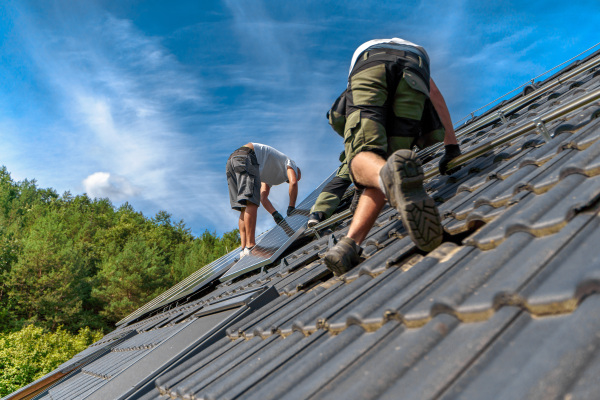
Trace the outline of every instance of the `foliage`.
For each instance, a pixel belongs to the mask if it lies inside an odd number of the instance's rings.
[[[34,181],[14,182],[3,166],[0,170],[0,332],[16,331],[30,324],[53,330],[62,325],[67,332],[75,333],[85,326],[94,329],[112,330],[113,324],[198,269],[239,246],[238,230],[224,234],[220,239],[215,233],[206,231],[199,237],[194,237],[182,221],[174,222],[166,211],[160,211],[152,218],[147,218],[127,203],[116,208],[106,199],[91,199],[86,195],[73,196],[69,191],[59,196],[53,189],[39,189]]]
[[[60,365],[74,356],[102,337],[102,331],[93,331],[88,328],[82,328],[77,334],[72,334],[60,327],[54,332],[50,332],[41,327],[29,325],[17,332],[7,333],[0,333],[0,398],[41,377],[55,369]]]
[[[4,166],[0,170],[0,398],[48,373],[101,337],[103,331],[112,330],[115,323],[193,272],[239,246],[239,237],[237,229],[220,237],[206,230],[200,237],[193,237],[182,221],[174,223],[167,211],[160,211],[152,218],[147,218],[127,203],[116,208],[106,199],[90,199],[87,195],[73,196],[68,192],[58,195],[53,189],[39,189],[34,181],[14,182]]]
[[[116,318],[121,319],[127,315],[139,305],[148,302],[174,283],[169,274],[168,267],[159,247],[150,245],[140,236],[135,236],[128,240],[123,249],[103,262],[97,275],[99,284],[94,288],[93,293],[98,299],[105,301],[107,305],[101,313],[108,318]]]

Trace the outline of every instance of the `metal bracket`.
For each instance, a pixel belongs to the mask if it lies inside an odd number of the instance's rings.
[[[286,258],[283,258],[280,263],[279,270],[279,272],[282,272],[285,268],[289,266],[289,263],[288,263]]]
[[[337,244],[338,241],[333,233],[332,233],[330,237],[329,236],[328,245],[328,249],[330,249]]]
[[[552,138],[552,137],[544,123],[539,116],[531,121],[534,122],[536,130],[544,139],[547,144]]]
[[[500,109],[497,113],[499,116],[503,124],[507,124],[508,122],[507,118],[505,116],[503,111],[501,110]]]

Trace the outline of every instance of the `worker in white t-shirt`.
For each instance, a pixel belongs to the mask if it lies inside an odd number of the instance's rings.
[[[285,182],[289,183],[289,205],[287,211],[289,217],[295,209],[298,190],[298,182],[301,178],[301,171],[291,159],[283,153],[270,146],[258,143],[248,143],[231,154],[227,162],[226,169],[231,208],[240,211],[239,226],[242,250],[240,257],[246,256],[255,245],[255,232],[258,206],[262,203],[263,207],[272,215],[276,223],[279,224],[284,221],[284,217],[276,210],[269,200],[269,196],[271,187]]]

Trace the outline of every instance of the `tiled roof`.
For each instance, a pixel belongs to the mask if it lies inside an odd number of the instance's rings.
[[[444,243],[428,255],[413,246],[395,210],[386,206],[363,244],[365,260],[346,275],[336,278],[325,268],[320,256],[348,230],[349,217],[321,231],[319,237],[303,235],[278,263],[222,283],[203,297],[124,325],[70,361],[72,372],[48,390],[41,391],[37,399],[107,398],[180,399],[336,399],[345,398],[418,399],[595,399],[600,391],[597,375],[600,370],[600,249],[600,128],[600,70],[584,68],[570,79],[562,79],[572,66],[542,83],[524,102],[522,94],[504,103],[507,108],[519,101],[520,107],[491,119],[500,106],[475,121],[491,120],[459,138],[463,153],[478,154],[451,176],[433,176],[424,186],[437,201],[446,231]],[[558,112],[567,103],[576,107],[543,124],[553,138],[548,142],[534,129],[512,134],[538,117]],[[425,168],[432,176],[444,148],[424,150]],[[598,62],[599,53],[583,61]],[[476,150],[494,142],[479,155]],[[594,99],[578,104],[585,95]],[[469,131],[469,124],[457,131]]]

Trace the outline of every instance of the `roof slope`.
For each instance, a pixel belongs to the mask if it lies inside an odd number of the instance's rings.
[[[303,235],[279,263],[225,282],[185,304],[168,307],[125,324],[71,361],[71,373],[38,395],[37,399],[109,398],[152,399],[273,399],[340,398],[507,399],[596,398],[600,388],[597,378],[600,367],[600,252],[596,248],[600,233],[600,70],[586,68],[563,80],[575,68],[571,65],[526,96],[519,95],[458,130],[466,165],[451,176],[433,176],[442,148],[422,152],[430,179],[425,186],[438,203],[446,232],[444,243],[429,254],[419,252],[408,237],[395,209],[385,208],[363,245],[365,261],[342,277],[334,279],[319,257],[348,230],[349,216],[322,231],[319,238]],[[598,64],[600,53],[583,61]],[[543,138],[544,127],[552,137],[547,143]]]

